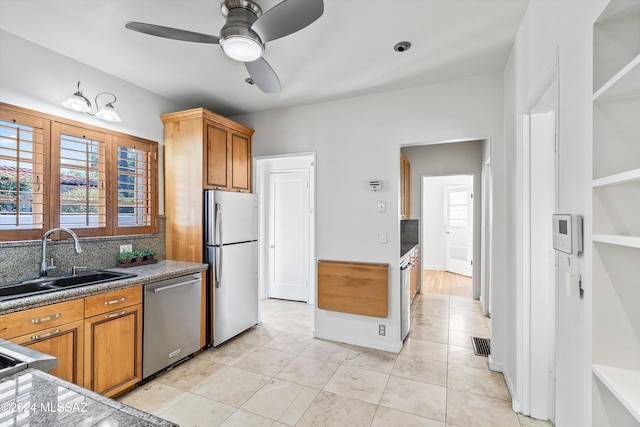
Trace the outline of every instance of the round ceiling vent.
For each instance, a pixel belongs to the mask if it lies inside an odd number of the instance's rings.
[[[410,49],[411,47],[411,43],[408,41],[400,41],[402,42],[398,42],[394,47],[394,50],[398,52],[404,52]]]

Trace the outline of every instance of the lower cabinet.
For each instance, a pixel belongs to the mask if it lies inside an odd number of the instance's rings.
[[[112,396],[134,385],[142,379],[142,305],[139,304],[85,319],[84,329],[85,335],[85,352],[84,387],[106,396]]]
[[[0,337],[13,342],[56,357],[59,365],[49,372],[53,375],[109,397],[114,396],[142,380],[142,286],[134,287],[21,311],[0,316]]]
[[[142,379],[142,322],[143,318],[142,303],[142,287],[138,286],[97,295],[85,298],[84,345],[84,387],[109,397],[113,396],[134,385]]]
[[[84,336],[83,329],[83,321],[79,320],[53,328],[43,330],[11,339],[12,342],[16,343],[40,352],[54,356],[58,359],[58,366],[49,373],[59,378],[78,385],[83,385],[83,340]]]
[[[411,255],[410,274],[410,290],[411,302],[414,299],[418,291],[420,283],[420,269],[419,250],[415,249]]]
[[[58,366],[49,372],[53,375],[81,386],[83,385],[83,369],[84,357],[83,353],[84,325],[83,318],[84,302],[83,298],[21,311],[0,316],[0,338],[2,338],[47,354],[54,356],[58,359]]]

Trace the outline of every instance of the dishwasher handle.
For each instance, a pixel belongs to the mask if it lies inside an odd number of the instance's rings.
[[[157,288],[152,289],[154,293],[156,293],[170,289],[187,285],[200,282],[200,279],[193,279],[195,280],[191,280],[175,284]]]

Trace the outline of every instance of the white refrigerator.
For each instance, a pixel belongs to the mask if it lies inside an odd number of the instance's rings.
[[[257,324],[259,314],[258,271],[258,199],[256,194],[206,190],[205,195],[205,263],[209,263],[208,286],[208,328],[209,334],[213,333],[213,347],[217,346]]]

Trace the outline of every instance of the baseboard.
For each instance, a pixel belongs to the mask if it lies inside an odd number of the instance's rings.
[[[422,267],[424,268],[424,269],[440,271],[446,271],[446,266],[436,265],[426,265]]]

